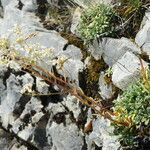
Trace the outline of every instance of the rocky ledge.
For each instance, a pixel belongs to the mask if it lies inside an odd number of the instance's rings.
[[[48,84],[40,78],[34,76],[22,70],[20,66],[15,62],[12,61],[7,64],[0,64],[0,145],[0,149],[21,150],[82,150],[95,150],[99,149],[106,150],[117,150],[120,145],[113,133],[113,129],[110,125],[110,121],[102,117],[93,115],[93,111],[79,102],[77,98],[69,94],[62,93],[54,86]],[[69,59],[64,62],[63,70],[59,70],[58,73],[63,76],[66,76],[77,85],[85,88],[83,79],[87,76],[86,73],[87,68],[90,68],[92,57],[96,61],[103,60],[106,67],[98,72],[98,87],[96,92],[100,94],[104,102],[105,102],[116,97],[116,90],[125,90],[129,84],[137,80],[140,76],[141,63],[139,57],[141,58],[144,66],[148,66],[150,58],[150,12],[147,11],[143,20],[140,31],[138,32],[134,42],[127,38],[123,37],[121,39],[109,38],[102,38],[100,42],[95,41],[87,51],[91,54],[85,57],[84,54],[83,49],[69,43],[68,39],[61,36],[61,34],[54,30],[48,30],[44,28],[41,20],[36,12],[40,13],[40,8],[44,5],[58,5],[59,1],[54,2],[46,0],[42,2],[39,0],[1,0],[0,19],[0,37],[8,38],[12,43],[16,38],[12,30],[15,26],[19,26],[24,35],[28,35],[37,32],[36,36],[27,40],[28,43],[32,44],[37,43],[46,48],[50,48],[54,49],[53,57],[58,59],[64,57]],[[75,10],[72,19],[71,31],[75,34],[75,30],[79,19],[80,13]],[[104,79],[108,68],[111,68],[112,81],[108,82]],[[23,92],[26,88],[30,88],[40,94],[38,95],[27,94]],[[89,126],[91,123],[91,127],[85,131],[85,127]],[[143,53],[148,57],[141,57]],[[49,95],[49,93],[57,93],[53,95]],[[79,5],[84,5],[79,1]],[[50,63],[48,67],[53,67]],[[89,84],[88,80],[85,85]],[[81,72],[83,77],[80,76]]]

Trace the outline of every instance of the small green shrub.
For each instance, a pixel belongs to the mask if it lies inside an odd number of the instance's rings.
[[[126,146],[126,148],[130,148],[134,149],[136,147],[143,146],[141,145],[143,144],[139,145],[139,138],[144,144],[144,142],[150,134],[150,128],[149,130],[150,120],[149,116],[150,112],[150,75],[147,80],[146,78],[146,81],[142,80],[141,80],[134,84],[130,86],[129,87],[123,94],[123,95],[114,102],[115,103],[114,107],[114,111],[116,115],[116,120],[119,121],[127,121],[129,124],[129,126],[123,126],[115,124],[112,125],[115,127],[114,133],[120,136],[120,142],[121,140],[123,146]]]
[[[112,19],[115,15],[115,14],[113,10],[110,6],[102,4],[100,4],[96,6],[92,6],[83,11],[83,12],[81,16],[81,21],[79,27],[79,32],[81,36],[84,40],[88,41],[98,38],[96,37],[109,36],[107,35],[111,34],[114,29],[114,27],[112,25]]]

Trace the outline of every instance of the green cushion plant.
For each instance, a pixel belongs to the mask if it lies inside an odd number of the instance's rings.
[[[150,116],[149,118],[150,110],[150,76],[147,75],[147,78],[144,80],[137,81],[136,83],[130,86],[129,87],[123,94],[123,95],[113,102],[115,103],[114,108],[114,113],[116,114],[116,118],[114,118],[118,121],[125,121],[129,123],[129,126],[124,126],[116,124],[112,124],[115,128],[114,133],[120,137],[120,140],[123,146],[126,146],[126,150],[128,148],[133,149],[142,145],[141,143],[148,139],[148,136],[150,136],[150,127],[149,129],[150,123]],[[139,138],[142,142],[140,143],[139,142]]]
[[[111,7],[107,5],[103,4],[98,4],[100,5],[92,6],[84,10],[81,16],[81,19],[80,24],[78,30],[82,38],[86,41],[90,41],[99,37],[102,37],[110,35],[113,32],[114,28],[112,24],[113,24],[112,20],[115,15],[115,13]]]

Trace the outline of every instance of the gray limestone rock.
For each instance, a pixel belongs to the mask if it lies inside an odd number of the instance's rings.
[[[0,79],[0,92],[1,96],[2,94],[5,89],[5,84],[4,86],[3,81],[4,80]],[[1,99],[0,101],[1,103]]]
[[[12,150],[28,150],[28,148],[24,145],[18,142],[17,139],[12,137],[10,133],[5,132],[4,130],[0,129],[0,149],[3,150],[9,150],[7,149]]]
[[[93,131],[89,134],[90,135],[86,137],[86,141],[88,146],[88,150],[94,149],[93,148],[93,141],[99,148],[102,147],[102,150],[117,150],[119,148],[119,144],[116,139],[116,137],[111,135],[112,132],[113,134],[113,128],[110,127],[110,121],[107,120],[102,117],[103,118],[98,118],[95,120],[94,120],[92,124],[93,124]]]
[[[81,62],[82,58],[82,54],[79,48],[76,47],[72,45],[71,45],[67,46],[67,47],[65,51],[59,51],[56,56],[57,56],[58,59],[55,61],[56,65],[56,69],[57,68],[59,73],[65,77],[68,77],[69,79],[69,81],[75,81],[76,86],[77,85],[79,84],[78,77],[79,72],[83,70],[84,65],[82,61]]]
[[[0,31],[0,36],[4,36],[4,33],[8,33],[5,36],[9,38],[12,43],[14,43],[18,37],[18,36],[13,33],[14,26],[15,26],[19,27],[24,37],[28,37],[31,34],[35,32],[36,36],[27,39],[26,41],[29,45],[36,46],[34,45],[39,45],[45,49],[45,48],[49,48],[53,49],[52,59],[53,58],[57,58],[65,56],[68,60],[69,61],[65,61],[63,70],[59,69],[59,73],[70,78],[70,80],[76,80],[77,85],[78,83],[78,73],[83,67],[83,63],[81,62],[82,56],[80,49],[72,45],[68,46],[65,51],[63,50],[68,41],[63,38],[55,31],[49,31],[43,28],[42,24],[39,22],[39,18],[35,16],[35,13],[30,11],[25,10],[27,11],[17,9],[15,6],[10,3],[5,7],[5,11],[4,18],[1,24],[0,25],[1,30]],[[40,63],[41,66],[46,68],[47,69],[51,69],[52,65],[52,64],[49,59],[45,59],[44,62],[45,63],[41,62]],[[29,1],[23,0],[22,3],[24,3],[24,8],[29,5],[36,5],[36,1]],[[26,55],[23,51],[22,47],[19,46],[21,45],[16,45],[16,49],[25,55]]]
[[[103,47],[103,43],[101,41],[95,40],[94,40],[92,44],[89,45],[89,50],[94,58],[97,60],[101,59],[103,52],[105,51]]]
[[[29,84],[32,86],[34,81],[32,77],[27,73],[23,73],[25,74],[21,75],[21,72],[15,72],[15,69],[14,72],[16,75],[11,73],[11,71],[8,77],[6,75],[6,88],[0,81],[0,87],[3,87],[1,91],[0,92],[3,92],[3,94],[0,94],[1,103],[0,104],[0,123],[1,121],[3,127],[10,132],[13,132],[17,136],[22,139],[26,141],[30,140],[33,141],[30,139],[35,133],[35,132],[39,128],[34,125],[41,121],[40,120],[44,115],[42,111],[43,107],[41,103],[40,99],[26,95],[22,95],[21,91],[23,87]],[[5,71],[4,74],[2,69],[1,72],[2,75],[0,79],[4,80],[3,76],[5,75]],[[15,149],[15,143],[12,147],[12,149]],[[21,146],[20,149],[25,149],[25,147]]]
[[[141,25],[141,29],[140,30],[137,34],[135,40],[135,41],[139,47],[141,47],[143,52],[146,52],[149,56],[150,59],[150,10],[148,10],[146,14],[145,15],[145,16]]]
[[[6,73],[8,68],[7,69],[7,65],[3,64],[0,64],[0,78],[3,78],[5,74]]]
[[[9,150],[7,149],[12,150],[28,150],[26,146],[24,144],[23,146],[23,142],[21,145],[21,142],[19,143],[16,138],[11,136],[11,134],[7,132],[2,129],[0,129],[0,149],[3,150]]]
[[[12,146],[11,150],[28,150],[28,148],[26,146],[18,144],[19,143],[16,143]]]
[[[4,15],[3,9],[0,5],[0,19],[1,21],[1,17],[2,19]]]
[[[49,126],[47,126],[47,133],[50,137],[51,135],[51,141],[53,144],[53,145],[52,149],[67,150],[82,150],[82,148],[84,144],[82,135],[75,124],[68,124],[65,126],[61,123],[62,124],[57,124],[54,122]]]
[[[49,110],[50,114],[49,120],[47,125],[46,128],[46,132],[48,140],[49,145],[50,144],[52,143],[51,147],[53,147],[50,149],[68,150],[72,149],[75,150],[81,150],[84,145],[83,139],[83,135],[81,131],[79,129],[76,124],[72,122],[71,117],[71,112],[73,112],[75,118],[78,119],[79,114],[81,112],[76,109],[79,107],[77,102],[75,102],[73,96],[71,100],[71,96],[69,96],[61,103],[54,104],[50,103],[47,109]],[[78,109],[80,110],[80,108]],[[80,112],[78,113],[76,112]],[[70,101],[72,102],[69,102]]]
[[[77,122],[79,119],[79,117],[81,113],[81,109],[79,101],[73,96],[72,96],[69,94],[66,98],[65,97],[63,102],[62,102],[64,106],[66,106],[70,112],[71,111],[73,113],[74,117],[76,120]]]
[[[130,52],[126,52],[113,66],[112,68],[113,72],[112,76],[112,80],[115,85],[121,89],[124,90],[132,83],[138,79],[139,79],[140,75],[141,66],[139,58],[132,53]],[[146,67],[147,65],[147,63],[143,61],[144,66]]]
[[[90,43],[89,50],[94,58],[97,60],[101,59],[102,56],[107,65],[111,66],[110,67],[128,51],[128,52],[132,52],[136,54],[141,54],[141,49],[135,44],[130,40],[126,38],[122,37],[121,39],[109,38],[110,37],[106,38],[102,38],[101,40],[94,40],[92,45]]]
[[[9,3],[15,4],[18,4],[17,0],[1,0],[1,3],[4,9]]]
[[[36,80],[36,86],[37,84],[36,89],[37,91],[42,94],[47,94],[49,90],[49,85],[45,83],[42,79],[38,78]]]
[[[23,6],[22,10],[28,12],[35,12],[37,9],[37,1],[35,0],[21,0],[21,1],[23,5]]]
[[[22,73],[18,69],[14,69],[6,78],[6,87],[3,83],[4,77],[6,72],[8,72],[8,67],[1,67],[1,80],[0,85],[2,94],[0,96],[1,101],[0,106],[0,121],[3,127],[10,132],[12,132],[17,136],[30,144],[34,145],[36,147],[44,150],[49,149],[55,149],[55,148],[64,150],[69,149],[67,150],[74,149],[80,150],[84,145],[84,141],[83,134],[76,124],[80,118],[81,110],[79,103],[74,96],[69,95],[65,98],[57,96],[50,97],[50,96],[46,99],[42,97],[38,98],[39,97],[32,97],[32,95],[26,95],[23,91],[21,94],[22,89],[28,85],[30,85],[30,89],[35,84],[33,78],[30,74],[26,73]],[[45,94],[49,93],[48,86],[49,86],[38,78],[36,81],[36,87],[37,91],[42,92]],[[12,146],[12,149],[15,149],[19,145],[15,142]],[[20,145],[19,148],[24,150],[26,147]]]
[[[102,42],[103,54],[104,61],[110,66],[111,66],[116,62],[127,52],[133,52],[137,54],[140,54],[141,52],[139,48],[132,42],[128,39],[123,37],[121,39],[105,38],[104,38]]]
[[[105,100],[106,99],[111,99],[113,96],[113,88],[111,83],[108,84],[105,80],[104,76],[105,78],[105,76],[104,72],[102,72],[99,79],[99,88],[101,97]]]
[[[13,119],[12,113],[16,102],[18,102],[21,97],[21,92],[20,94],[21,86],[19,83],[19,79],[18,81],[14,74],[10,74],[10,76],[6,81],[7,85],[6,83],[7,88],[6,91],[3,92],[6,94],[1,95],[1,108],[0,112],[2,123],[5,128],[7,128],[8,124],[11,123],[11,122]]]
[[[1,129],[0,130],[0,149],[3,150],[7,150],[9,146],[9,144],[11,140],[9,137],[9,133],[8,135],[6,132]]]

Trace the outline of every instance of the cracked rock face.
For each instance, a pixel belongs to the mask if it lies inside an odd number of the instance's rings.
[[[111,99],[113,97],[114,93],[113,92],[113,88],[111,83],[107,84],[107,82],[105,80],[105,76],[103,72],[102,72],[99,79],[99,88],[101,96],[104,100],[107,99]]]
[[[82,150],[84,143],[82,135],[79,131],[76,125],[74,124],[68,124],[65,126],[62,124],[57,124],[53,122],[50,126],[51,127],[47,126],[47,130],[48,138],[50,143],[53,143],[52,149],[67,150],[71,150],[69,149],[76,150]]]
[[[103,58],[107,65],[110,65],[108,66],[112,67],[114,63],[118,61],[118,59],[119,59],[127,52],[132,52],[136,54],[141,54],[141,51],[139,47],[128,39],[123,37],[120,39],[111,38],[107,37],[109,38],[102,38],[102,40],[98,42],[96,41],[94,41],[93,46],[92,44],[90,48],[92,53],[92,54],[95,58],[96,59],[101,59],[101,57]]]
[[[93,130],[88,137],[87,140],[89,149],[92,149],[92,144],[93,142],[100,147],[102,147],[102,150],[117,150],[119,146],[119,143],[117,142],[115,137],[112,138],[109,134],[110,133],[111,133],[113,129],[111,128],[110,127],[110,123],[109,121],[102,118],[99,118],[93,121]]]
[[[26,42],[32,45],[33,44],[38,44],[44,47],[45,48],[50,48],[54,50],[53,53],[53,58],[64,57],[69,61],[65,61],[64,65],[64,69],[59,70],[59,74],[66,75],[70,77],[70,80],[76,80],[77,85],[78,83],[78,72],[83,69],[83,64],[81,60],[82,59],[82,55],[79,49],[76,47],[72,45],[66,46],[68,41],[62,37],[55,31],[51,30],[51,31],[44,29],[41,23],[40,24],[40,19],[35,15],[36,9],[33,11],[26,9],[25,8],[30,6],[32,8],[37,7],[37,5],[36,1],[32,0],[27,0],[29,1],[23,0],[21,1],[23,5],[22,10],[19,9],[19,2],[16,0],[12,0],[14,1],[8,1],[7,3],[3,2],[2,1],[2,6],[5,7],[4,12],[4,17],[0,23],[0,28],[1,28],[0,32],[0,36],[9,38],[12,42],[16,41],[17,37],[14,33],[13,35],[13,31],[16,26],[19,27],[24,36],[27,37],[31,34],[36,33],[36,36],[32,38],[28,38]],[[22,49],[19,47],[15,47],[19,50]],[[72,67],[74,68],[72,72]],[[51,63],[50,66],[51,68]]]
[[[142,22],[140,31],[138,32],[136,36],[135,41],[143,50],[143,52],[147,53],[147,54],[149,57],[150,59],[150,10],[147,10],[147,11],[143,20],[143,22]]]
[[[135,81],[140,78],[140,74],[141,66],[140,59],[132,53],[128,52],[126,52],[121,59],[120,59],[113,65],[112,69],[113,71],[112,80],[115,85],[121,89],[124,90],[129,86],[129,84],[133,83]],[[144,66],[146,67],[148,64],[142,60]]]
[[[0,71],[2,81],[3,81],[0,85],[3,87],[0,94],[1,103],[0,104],[1,111],[0,116],[0,122],[2,123],[2,127],[10,133],[12,133],[18,138],[22,141],[22,144],[17,142],[16,140],[11,140],[11,150],[23,149],[21,150],[35,149],[50,150],[48,149],[56,150],[81,150],[86,149],[91,150],[93,141],[98,147],[103,147],[107,150],[113,147],[117,148],[117,143],[115,143],[114,138],[107,134],[110,132],[108,127],[109,123],[102,119],[93,121],[93,132],[85,136],[85,134],[80,126],[82,123],[83,118],[82,113],[86,113],[81,108],[80,104],[74,96],[68,95],[64,97],[60,95],[54,96],[36,96],[28,95],[20,93],[21,89],[22,89],[28,85],[30,85],[32,89],[33,87],[42,93],[47,94],[52,87],[51,87],[42,81],[38,78],[34,78],[27,73],[17,70],[10,69],[9,66],[1,66],[1,68],[6,68]],[[2,149],[8,148],[8,139],[1,137],[4,144],[0,144],[4,148]],[[28,146],[25,146],[27,142]],[[105,130],[105,135],[103,134]]]
[[[1,70],[1,78],[3,81],[0,85],[2,86],[1,91],[0,97],[1,101],[0,106],[0,120],[3,127],[11,133],[13,133],[21,139],[27,141],[31,144],[36,145],[34,146],[41,149],[48,148],[63,150],[68,149],[82,149],[84,144],[83,139],[83,133],[77,125],[77,122],[81,113],[81,110],[79,104],[75,98],[68,95],[65,99],[58,96],[36,97],[32,97],[32,95],[21,94],[20,91],[26,85],[30,85],[39,84],[40,88],[35,88],[41,91],[49,86],[45,84],[40,84],[39,79],[37,79],[38,82],[34,81],[32,77],[28,73],[16,72],[12,70]],[[4,81],[4,76],[6,76],[7,72],[7,76]],[[3,85],[4,82],[6,85]]]
[[[9,67],[5,66],[0,66],[0,121],[2,125],[8,132],[12,133],[18,137],[22,141],[26,142],[30,145],[33,145],[35,149],[54,149],[65,150],[76,149],[80,150],[84,145],[84,140],[81,129],[78,126],[76,122],[78,122],[81,112],[79,104],[74,98],[70,96],[63,98],[61,95],[32,97],[32,95],[21,94],[28,90],[33,88],[38,92],[44,94],[51,92],[58,92],[54,88],[49,86],[38,78],[34,78],[30,75],[28,73],[24,73],[20,71],[18,66],[10,63]],[[60,69],[60,73],[65,74],[69,72],[70,80],[75,80],[78,85],[78,73],[80,69],[82,69],[83,65],[81,61],[82,55],[79,49],[72,45],[66,46],[67,42],[68,41],[61,37],[57,32],[44,29],[39,21],[39,18],[35,16],[35,13],[37,5],[36,1],[28,0],[21,0],[22,4],[23,4],[22,9],[19,9],[19,4],[17,0],[11,1],[2,1],[2,5],[4,9],[4,17],[0,23],[1,30],[0,31],[0,35],[7,37],[13,42],[17,38],[12,33],[12,29],[15,25],[19,25],[24,35],[27,35],[34,32],[38,33],[36,37],[27,40],[28,44],[33,44],[37,43],[45,47],[54,49],[54,57],[64,56],[69,59],[64,65],[64,69],[66,72]],[[17,149],[17,143],[15,143],[11,149]],[[19,149],[27,149],[26,147],[20,146]],[[72,73],[72,66],[75,69]],[[5,32],[8,35],[4,35]],[[67,48],[63,50],[65,46]],[[16,67],[14,70],[15,65]]]
[[[8,138],[9,136],[6,132],[1,129],[0,130],[0,149],[8,150],[7,149],[7,148],[9,144],[9,142],[12,140]]]
[[[118,144],[113,137],[108,134],[110,132],[108,127],[109,123],[103,119],[97,119],[92,122],[94,130],[89,135],[83,132],[84,126],[88,119],[86,116],[88,114],[88,110],[79,103],[76,98],[68,94],[58,93],[58,88],[49,85],[42,80],[20,70],[20,67],[12,62],[10,65],[0,65],[0,123],[5,130],[17,138],[17,140],[22,142],[17,143],[12,140],[12,144],[10,150],[24,150],[28,149],[51,150],[49,149],[56,150],[96,150],[95,146],[104,150],[114,149],[118,147]],[[8,37],[12,43],[16,38],[12,30],[15,25],[19,25],[24,35],[36,32],[36,36],[27,40],[28,44],[33,44],[37,43],[44,47],[54,49],[54,57],[58,62],[60,56],[66,59],[63,69],[58,69],[58,73],[68,77],[78,85],[79,83],[78,74],[83,68],[82,55],[81,50],[73,45],[67,45],[68,41],[59,35],[56,31],[44,29],[39,19],[35,14],[39,4],[34,0],[20,0],[20,5],[18,0],[9,1],[1,0],[4,11],[4,15],[2,19],[0,19],[0,37]],[[26,94],[26,89],[30,89],[40,93],[36,97],[31,94]],[[104,87],[100,87],[102,91],[106,89],[111,95],[110,90]],[[8,148],[7,145],[0,143],[3,149]],[[6,139],[2,137],[3,143],[8,143]],[[56,95],[47,95],[50,93],[57,93]],[[109,98],[111,98],[106,96],[105,90],[103,96]],[[112,63],[111,59],[108,63]],[[108,130],[108,133],[104,132]]]

